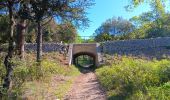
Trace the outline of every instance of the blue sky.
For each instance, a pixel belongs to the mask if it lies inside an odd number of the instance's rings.
[[[98,27],[106,20],[113,17],[122,17],[126,19],[128,19],[134,16],[139,15],[143,12],[149,11],[150,9],[149,5],[145,4],[141,5],[133,10],[134,11],[129,12],[125,10],[127,9],[123,8],[128,5],[129,3],[130,5],[130,0],[95,0],[95,5],[91,7],[91,8],[87,10],[88,14],[89,15],[87,15],[89,19],[92,22],[88,23],[90,24],[90,27],[83,31],[84,30],[80,30],[77,32],[81,35],[79,36],[91,36]]]

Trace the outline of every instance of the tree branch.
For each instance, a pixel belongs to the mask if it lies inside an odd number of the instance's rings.
[[[41,25],[43,26],[49,23],[53,18],[54,17],[50,17],[50,19],[46,22],[43,24]]]

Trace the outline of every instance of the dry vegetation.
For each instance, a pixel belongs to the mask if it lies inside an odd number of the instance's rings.
[[[34,53],[25,53],[26,56],[24,61],[19,61],[17,57],[14,58],[13,61],[16,67],[14,69],[13,82],[13,86],[11,90],[10,88],[10,95],[9,95],[3,98],[6,99],[7,99],[11,98],[15,100],[22,99],[32,100],[32,99],[36,100],[51,99],[61,99],[67,92],[70,88],[72,83],[77,75],[79,75],[80,71],[79,73],[78,69],[73,66],[63,65],[64,58],[61,54],[57,53],[48,53],[44,54],[42,62],[40,63],[35,62],[35,57],[36,57]],[[1,74],[0,75],[1,79],[4,77],[5,73],[5,70],[3,65],[3,61],[4,53],[0,53],[1,58],[0,59],[0,70]],[[1,88],[0,87],[0,91],[5,94],[6,94],[6,91]],[[3,81],[1,80],[0,79],[0,86],[2,86]]]

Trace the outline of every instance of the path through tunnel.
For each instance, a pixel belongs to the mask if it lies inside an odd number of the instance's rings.
[[[90,70],[95,69],[96,64],[95,66],[95,64],[96,58],[94,54],[85,52],[81,52],[81,53],[74,54],[73,57],[73,64],[81,69],[92,69]]]

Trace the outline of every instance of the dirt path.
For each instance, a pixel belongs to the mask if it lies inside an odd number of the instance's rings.
[[[88,73],[83,73],[79,76],[78,76],[73,84],[72,89],[69,91],[64,100],[106,100],[105,92],[102,90],[98,81],[95,74],[92,72],[86,72]]]

